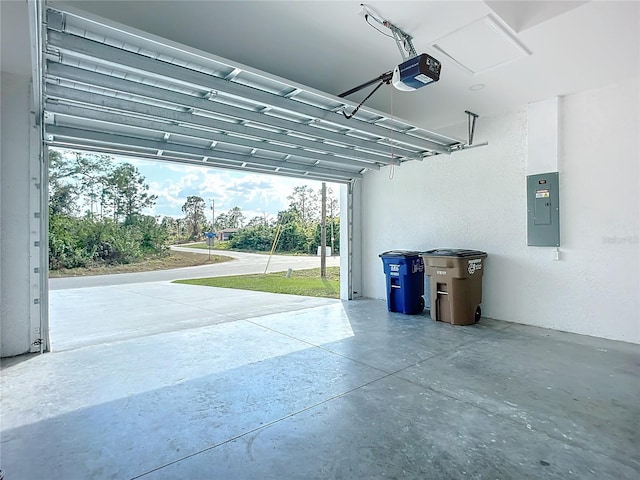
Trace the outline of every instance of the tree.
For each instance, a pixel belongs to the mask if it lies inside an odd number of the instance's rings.
[[[214,228],[214,230],[218,231],[226,228],[230,228],[229,225],[229,220],[227,214],[223,213],[220,213],[220,214],[216,216]]]
[[[230,209],[227,215],[228,217],[229,228],[238,228],[242,227],[243,223],[244,223],[245,217],[242,213],[241,208],[237,206]]]
[[[193,240],[200,238],[202,231],[202,227],[206,222],[206,218],[204,213],[206,206],[205,202],[200,196],[188,196],[186,202],[182,207],[182,211],[185,215],[185,222],[186,222],[189,234],[189,238]]]
[[[160,224],[157,218],[149,215],[135,215],[131,217],[129,225],[136,231],[140,240],[140,247],[143,253],[161,253],[167,248],[166,245],[169,235],[168,229],[164,228],[161,222]]]
[[[49,149],[49,193],[54,214],[61,213],[71,215],[76,213],[80,207],[88,206],[90,217],[98,208],[98,198],[106,177],[112,168],[112,158],[106,155],[98,155],[79,152],[69,152],[64,154],[58,150]]]
[[[133,216],[142,214],[143,209],[154,205],[157,197],[148,193],[149,186],[145,183],[145,179],[134,166],[128,163],[116,164],[111,156],[90,154],[79,152],[61,152],[52,148],[49,152],[49,191],[53,213],[59,213],[73,215],[80,210],[85,211],[87,217],[111,215],[115,221],[122,219],[130,223]]]
[[[110,201],[113,212],[113,218],[117,221],[123,217],[126,225],[132,223],[134,216],[141,215],[144,208],[151,207],[155,204],[157,196],[148,193],[149,187],[144,178],[134,166],[128,163],[125,163],[118,166],[107,175],[105,179],[105,186],[103,190],[103,197]]]
[[[243,228],[235,235],[231,238],[230,243],[232,248],[255,251],[267,251],[271,248],[274,237],[274,228],[261,223]]]
[[[159,224],[156,218],[143,215],[141,210],[154,204],[157,197],[148,193],[148,186],[136,168],[129,164],[115,164],[110,157],[76,152],[63,152],[52,149],[48,152],[50,170],[49,181],[50,202],[49,235],[49,260],[51,269],[134,262],[142,258],[166,253],[166,244],[169,231],[166,224]],[[77,214],[82,210],[86,211],[82,217]],[[116,221],[123,216],[126,222]],[[107,218],[105,214],[111,215],[115,218]]]
[[[297,211],[301,221],[309,226],[314,220],[319,220],[319,201],[317,193],[311,188],[306,185],[294,187],[293,193],[286,198],[290,201],[289,208]]]
[[[76,189],[71,184],[60,184],[50,189],[50,197],[49,202],[51,215],[64,215],[71,216],[75,214],[77,209],[76,205],[77,193]]]
[[[239,206],[234,207],[226,213],[221,213],[216,216],[215,227],[218,230],[233,228],[241,228],[244,223],[245,217],[242,212]]]
[[[246,224],[246,228],[258,226],[262,225],[266,226],[270,224],[267,220],[266,215],[262,215],[264,216],[255,216],[250,219]]]
[[[291,208],[278,213],[278,222],[281,226],[280,238],[278,244],[278,250],[289,252],[307,252],[309,247],[308,244],[309,236],[307,235],[306,226],[301,219],[297,210]]]
[[[161,221],[161,227],[166,231],[168,236],[168,240],[173,243],[178,243],[182,237],[181,233],[181,223],[183,223],[183,219],[178,219],[168,216],[164,216]]]

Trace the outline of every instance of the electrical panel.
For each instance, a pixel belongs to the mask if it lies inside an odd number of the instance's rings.
[[[528,246],[543,246],[558,247],[560,243],[559,212],[559,185],[558,172],[550,172],[550,173],[527,176],[527,205],[528,211],[527,226]]]

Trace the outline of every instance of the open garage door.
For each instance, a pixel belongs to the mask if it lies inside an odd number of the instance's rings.
[[[353,109],[353,104],[334,96],[309,89],[221,58],[76,12],[49,9],[46,13],[45,63],[45,142],[49,145],[223,168],[346,183],[356,180],[367,170],[437,154],[447,154],[464,146],[460,141],[430,132],[370,110],[362,109],[350,120],[340,113],[344,108]]]

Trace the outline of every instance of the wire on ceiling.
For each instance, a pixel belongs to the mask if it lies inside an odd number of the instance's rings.
[[[390,127],[391,132],[390,136],[391,150],[391,161],[389,173],[389,180],[392,180],[394,178],[395,170],[395,156],[394,151],[393,126],[393,122]],[[391,121],[395,120],[394,115],[394,105],[393,101],[394,97],[394,89],[390,89],[390,109]]]
[[[391,38],[395,38],[391,35],[386,33],[378,28],[369,21],[369,15],[367,14],[365,14],[365,19],[367,23],[368,24],[374,29],[383,35]]]

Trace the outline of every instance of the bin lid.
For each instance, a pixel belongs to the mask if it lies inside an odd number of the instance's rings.
[[[384,252],[380,254],[379,253],[379,257],[384,258],[403,258],[420,256],[421,252],[417,251],[399,250],[393,250],[391,251]]]
[[[435,249],[422,252],[421,253],[422,256],[441,256],[452,257],[465,258],[463,257],[487,256],[487,253],[482,251],[465,249]]]

